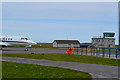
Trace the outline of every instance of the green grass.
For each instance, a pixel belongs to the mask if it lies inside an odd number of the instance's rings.
[[[40,44],[34,45],[31,47],[29,48],[53,48],[52,43],[47,43],[49,44],[45,43],[47,44]],[[25,48],[25,46],[11,46],[14,48]]]
[[[43,66],[39,65],[27,64],[20,63],[6,62],[2,62],[3,69],[2,74],[2,78],[89,78],[89,80],[92,80],[91,75],[90,75],[86,73],[73,70],[62,68],[55,67]]]
[[[48,43],[44,44],[40,44],[34,45],[31,47],[28,48],[48,48],[58,50],[68,50],[68,48],[61,48],[53,47],[52,43]],[[10,46],[13,48],[27,48],[24,46]]]
[[[33,45],[32,48],[52,48],[53,47],[52,43],[48,43],[50,44],[41,44]]]
[[[115,48],[119,48],[120,46],[119,45],[115,45]]]
[[[103,52],[103,50],[102,49],[98,50],[97,50],[93,48],[92,51],[96,51],[99,52],[97,51]],[[86,49],[85,48],[81,49],[79,47],[78,51],[86,51]],[[112,52],[116,53],[116,49],[110,49],[110,52]],[[104,52],[109,52],[109,49],[104,49]],[[87,51],[91,51],[91,49],[88,50],[87,48]],[[117,52],[120,53],[120,51]],[[75,48],[75,50],[76,50],[76,49]]]
[[[0,80],[2,77],[2,61],[0,61]]]
[[[75,62],[86,63],[95,64],[110,65],[114,66],[118,66],[118,62],[120,59],[115,59],[107,58],[97,57],[91,56],[79,55],[75,55],[61,54],[43,54],[45,55],[41,54],[4,54],[1,56],[15,57],[26,58],[41,59],[49,60],[60,61]]]

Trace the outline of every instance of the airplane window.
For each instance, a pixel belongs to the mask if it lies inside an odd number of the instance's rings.
[[[28,38],[21,38],[21,40],[28,40]]]
[[[24,38],[21,38],[21,40],[24,40]]]
[[[11,38],[8,38],[8,40],[11,40]]]
[[[5,38],[2,39],[5,40]]]
[[[25,40],[28,40],[28,38],[25,38]]]

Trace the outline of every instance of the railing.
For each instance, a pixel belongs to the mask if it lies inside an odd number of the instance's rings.
[[[80,47],[75,49],[74,54],[81,55],[95,56],[100,57],[113,58],[120,59],[120,48],[113,48],[99,47],[88,47],[90,48],[86,47]]]

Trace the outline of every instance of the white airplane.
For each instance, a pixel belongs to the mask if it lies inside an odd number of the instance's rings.
[[[1,50],[3,46],[22,46],[31,47],[32,45],[36,45],[37,43],[33,41],[30,40],[26,37],[20,36],[22,37],[18,36],[13,36],[9,37],[5,36],[0,36],[0,44]],[[26,50],[28,50],[27,48]]]

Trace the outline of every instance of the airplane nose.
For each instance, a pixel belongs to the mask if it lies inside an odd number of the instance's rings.
[[[36,45],[37,43],[33,41],[29,41],[31,40],[28,41],[29,45]]]
[[[33,41],[33,45],[36,45],[38,43],[34,42]]]

